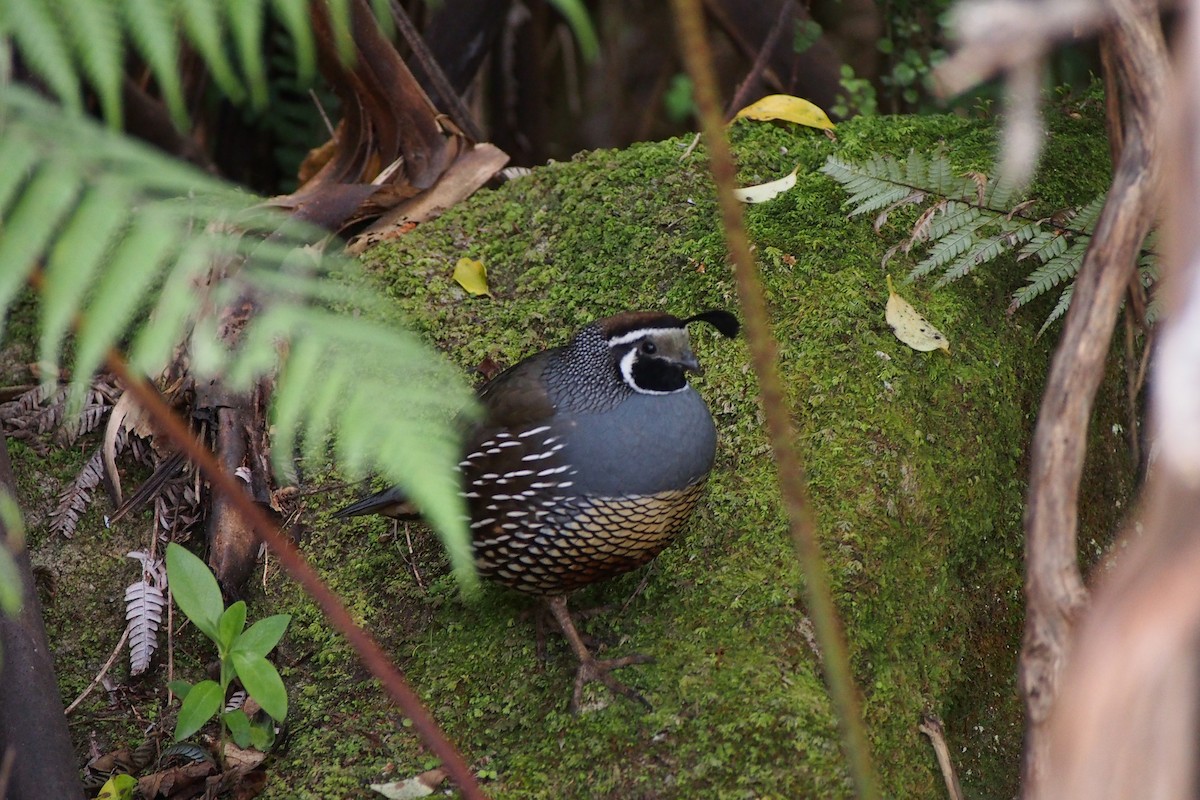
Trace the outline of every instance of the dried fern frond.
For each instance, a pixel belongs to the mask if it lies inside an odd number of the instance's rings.
[[[92,502],[96,489],[103,480],[103,452],[98,446],[72,481],[60,494],[57,506],[50,513],[49,518],[50,530],[69,538],[73,536],[80,520]],[[123,435],[118,438],[117,446],[119,451],[125,448],[127,438]]]
[[[128,586],[125,593],[127,627],[129,632],[128,642],[130,654],[131,675],[135,676],[145,672],[158,645],[157,634],[162,622],[166,605],[166,573],[164,561],[143,551],[133,551],[126,556],[138,560],[142,567],[142,578]]]

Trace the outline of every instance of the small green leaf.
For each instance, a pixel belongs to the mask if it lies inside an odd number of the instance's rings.
[[[257,723],[253,725],[250,732],[252,745],[257,749],[261,751],[267,751],[275,744],[275,733],[274,724],[268,720],[261,723]]]
[[[229,650],[245,628],[246,614],[246,605],[244,601],[237,601],[228,607],[219,619],[218,628],[218,645],[224,651]]]
[[[169,587],[176,603],[184,614],[207,636],[215,642],[219,641],[218,622],[224,610],[220,589],[215,578],[204,562],[185,548],[172,542],[168,547],[166,557]]]
[[[229,730],[235,742],[239,747],[246,748],[251,745],[251,727],[250,720],[241,708],[221,714],[221,719]]]
[[[170,691],[182,702],[186,697],[192,688],[191,684],[184,680],[177,679],[168,682],[167,686]]]
[[[237,675],[248,693],[273,719],[281,721],[287,716],[287,695],[283,682],[274,666],[263,657],[234,650],[231,656]]]
[[[192,687],[183,703],[178,716],[174,740],[179,741],[193,734],[206,724],[220,709],[224,694],[220,685],[210,680],[205,680]]]
[[[255,623],[240,636],[232,646],[232,651],[254,656],[265,657],[277,644],[284,634],[290,621],[290,614],[281,614],[265,618]]]

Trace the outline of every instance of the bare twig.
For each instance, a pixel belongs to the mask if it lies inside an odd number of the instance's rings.
[[[792,1],[781,3],[779,14],[758,52],[751,68],[737,89],[726,109],[725,116],[726,120],[731,119],[736,112],[746,104],[746,98],[759,80],[787,25],[795,10]]]
[[[824,667],[833,705],[838,716],[850,773],[860,800],[873,800],[878,794],[844,639],[820,550],[803,468],[793,444],[795,437],[778,370],[778,347],[770,330],[764,294],[743,221],[743,206],[734,196],[736,171],[721,117],[711,51],[705,32],[700,0],[673,0],[682,57],[693,82],[695,99],[716,188],[728,250],[733,263],[752,363],[759,383],[766,422],[777,466],[781,495],[789,518],[791,535],[805,575],[805,597],[825,656]]]
[[[934,714],[928,714],[923,717],[918,729],[929,738],[934,749],[936,758],[946,786],[948,797],[952,800],[964,800],[964,795],[958,778],[952,762],[948,746],[944,736],[944,731],[941,719]]]
[[[111,668],[124,647],[129,635],[129,627],[127,624],[116,646],[107,660],[93,680],[65,710],[63,714],[70,715],[73,711],[94,689],[101,681]]]

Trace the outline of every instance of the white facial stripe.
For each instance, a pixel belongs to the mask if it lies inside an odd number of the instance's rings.
[[[667,330],[666,328],[645,328],[632,331],[618,337],[609,339],[608,343],[610,347],[614,347],[630,343],[638,340],[656,332]]]
[[[680,389],[669,391],[658,391],[645,388],[638,385],[632,373],[633,364],[636,359],[638,354],[636,350],[631,350],[622,357],[619,363],[619,367],[624,380],[631,388],[640,393],[650,395],[665,395],[684,390],[688,387],[686,383]]]

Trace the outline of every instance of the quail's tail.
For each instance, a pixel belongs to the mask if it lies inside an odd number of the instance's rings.
[[[399,487],[393,486],[362,499],[335,512],[332,516],[338,519],[370,514],[377,514],[398,519],[416,519],[419,515],[416,509]]]

